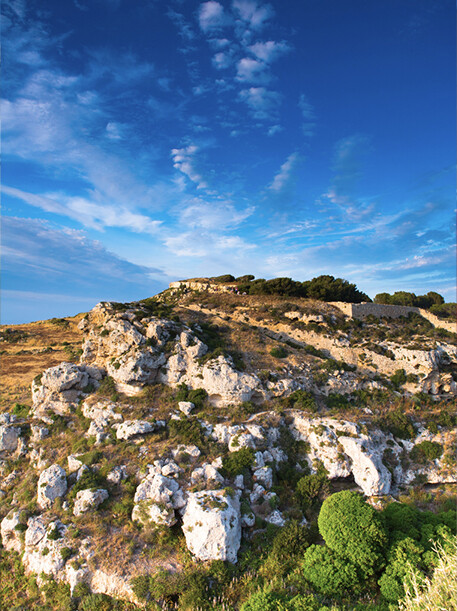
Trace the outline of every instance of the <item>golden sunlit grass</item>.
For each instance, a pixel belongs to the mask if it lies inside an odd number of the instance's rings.
[[[0,331],[1,379],[0,404],[0,411],[10,408],[15,402],[24,403],[30,403],[31,399],[30,386],[33,378],[47,368],[57,365],[63,361],[77,361],[79,357],[77,352],[80,348],[83,336],[77,326],[84,314],[79,314],[70,318],[41,321],[18,325],[0,325]]]

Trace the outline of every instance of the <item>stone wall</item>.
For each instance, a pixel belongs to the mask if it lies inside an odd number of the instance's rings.
[[[387,305],[371,303],[366,303],[354,304],[342,302],[331,302],[331,305],[335,306],[347,316],[361,320],[370,315],[377,317],[398,318],[402,316],[407,316],[411,313],[416,313],[427,319],[434,327],[441,328],[453,333],[457,333],[457,325],[455,321],[446,321],[439,318],[428,311],[417,307],[407,306]]]

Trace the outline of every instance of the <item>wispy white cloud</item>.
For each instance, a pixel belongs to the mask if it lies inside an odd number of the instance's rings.
[[[241,20],[250,28],[254,30],[260,29],[264,26],[266,21],[274,15],[273,7],[269,4],[260,4],[254,0],[234,0],[233,5],[234,9],[238,13]]]
[[[172,149],[171,153],[174,167],[189,178],[190,180],[196,184],[199,189],[207,187],[207,183],[204,181],[202,176],[196,170],[194,166],[194,158],[199,149],[196,145],[191,144],[186,147]]]
[[[226,258],[229,252],[231,259],[253,250],[256,246],[247,242],[237,235],[225,235],[217,234],[200,229],[193,230],[171,236],[166,239],[165,243],[170,252],[179,257],[209,257]]]
[[[231,20],[230,16],[225,11],[223,6],[215,0],[210,0],[201,4],[199,10],[199,24],[203,32],[207,32],[220,29],[230,24]]]
[[[268,83],[271,79],[271,77],[267,71],[267,65],[260,61],[246,57],[240,60],[237,64],[237,74],[236,76],[237,80],[243,83],[248,82],[259,84]]]
[[[281,165],[280,170],[275,176],[269,188],[272,191],[278,193],[282,191],[289,183],[291,179],[292,174],[299,160],[299,155],[295,152],[288,156],[287,160]]]
[[[251,88],[241,90],[239,95],[241,100],[245,102],[251,110],[254,118],[261,120],[271,119],[275,117],[282,98],[281,94],[277,92],[269,90],[264,87],[251,87]]]
[[[301,93],[299,100],[298,105],[301,111],[303,120],[302,126],[302,130],[305,137],[309,137],[313,135],[315,126],[315,114],[313,106],[310,103],[305,95]]]
[[[200,199],[193,199],[180,213],[180,220],[182,224],[192,228],[198,227],[209,230],[209,229],[221,231],[238,226],[255,212],[255,207],[249,207],[242,210],[238,210],[230,203],[226,202],[208,201],[204,201]]]
[[[234,62],[234,55],[233,51],[229,50],[227,51],[221,51],[215,54],[212,59],[212,63],[216,69],[220,70],[229,68]]]
[[[267,63],[271,63],[277,59],[282,55],[286,53],[291,49],[288,43],[284,41],[276,42],[271,40],[264,42],[258,42],[248,47],[249,49],[258,59]]]
[[[69,286],[73,287],[77,285],[95,288],[99,291],[99,286],[114,286],[120,282],[145,286],[151,283],[151,277],[162,274],[160,270],[136,265],[120,258],[105,249],[99,242],[88,239],[83,232],[55,227],[42,220],[7,217],[3,217],[3,246],[5,271],[9,274],[14,273],[16,278],[32,273],[31,285],[36,283],[44,292],[51,287]]]
[[[42,210],[70,218],[77,221],[86,227],[96,229],[101,231],[108,227],[119,227],[139,233],[144,233],[156,235],[161,225],[161,221],[154,220],[142,214],[134,212],[125,207],[114,205],[100,204],[81,197],[72,197],[62,194],[51,194],[44,196],[22,191],[2,184],[1,191],[5,194],[23,201]]]

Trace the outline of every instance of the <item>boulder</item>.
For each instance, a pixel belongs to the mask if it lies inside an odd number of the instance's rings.
[[[161,467],[159,465],[150,467],[150,474],[140,483],[135,492],[134,501],[135,505],[132,512],[132,519],[145,524],[149,521],[159,525],[173,525],[176,521],[174,510],[182,508],[185,504],[184,496],[177,482],[173,479],[161,475],[158,471]]]
[[[37,502],[40,508],[45,509],[50,508],[56,498],[61,497],[66,493],[67,487],[66,473],[64,469],[57,464],[53,464],[42,472],[38,480],[37,495]]]
[[[155,430],[155,426],[149,422],[142,420],[126,420],[118,426],[116,436],[120,440],[125,439],[127,440],[138,435],[141,435],[153,432]]]
[[[9,514],[2,520],[0,527],[1,539],[3,547],[7,550],[12,551],[21,552],[24,544],[20,535],[20,531],[16,528],[21,524],[20,517],[20,511],[16,511]]]
[[[103,489],[99,489],[95,490],[86,489],[78,492],[75,500],[73,514],[76,516],[78,516],[88,511],[88,510],[97,508],[103,501],[107,499],[109,495],[107,490]]]
[[[195,407],[194,403],[187,401],[182,401],[178,403],[178,406],[179,410],[187,416],[189,416],[194,409]]]
[[[115,466],[107,475],[107,481],[113,484],[118,485],[121,481],[127,477],[127,470],[125,465],[121,465],[119,466]]]
[[[21,433],[21,429],[18,427],[3,425],[0,428],[0,451],[12,452],[16,450],[18,443],[18,439]]]
[[[188,548],[199,560],[222,560],[234,563],[237,561],[237,553],[240,545],[241,535],[241,527],[240,504],[237,496],[231,497],[223,490],[206,490],[200,492],[190,493],[183,517],[183,530]]]
[[[38,417],[43,417],[49,411],[61,414],[69,413],[70,406],[74,405],[82,395],[97,387],[104,374],[102,370],[84,365],[77,365],[73,363],[63,362],[58,365],[47,369],[42,373],[40,378],[34,380],[32,384],[32,393],[33,401],[32,412]]]

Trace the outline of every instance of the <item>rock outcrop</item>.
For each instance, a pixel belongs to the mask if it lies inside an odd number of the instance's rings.
[[[49,412],[59,414],[69,414],[70,406],[74,406],[81,396],[90,392],[97,388],[104,374],[103,370],[85,365],[64,362],[59,365],[48,369],[32,383],[33,411],[36,416],[46,418]]]
[[[188,501],[183,516],[183,531],[185,535],[187,547],[199,560],[226,560],[233,563],[237,561],[237,553],[240,545],[241,535],[241,521],[239,501],[237,497],[231,497],[224,489],[198,492],[189,494]]]
[[[61,497],[67,492],[67,486],[66,473],[64,469],[58,465],[54,464],[49,467],[42,472],[38,480],[37,497],[37,502],[40,508],[45,509],[51,507],[56,498]]]

